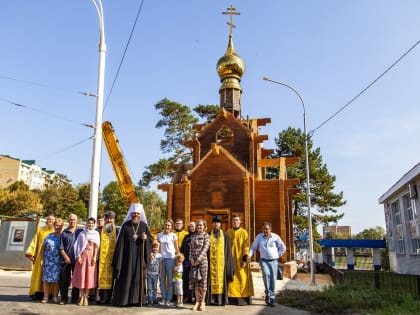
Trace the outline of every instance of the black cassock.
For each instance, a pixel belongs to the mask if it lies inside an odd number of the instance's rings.
[[[117,241],[113,261],[113,272],[114,284],[112,302],[113,306],[123,306],[136,304],[140,304],[144,291],[140,294],[142,286],[145,291],[145,274],[144,269],[150,256],[152,240],[151,234],[147,225],[143,222],[134,225],[130,219],[122,225]],[[141,238],[142,232],[147,234],[147,240],[143,241]],[[142,256],[143,252],[143,242],[144,244],[144,256]]]

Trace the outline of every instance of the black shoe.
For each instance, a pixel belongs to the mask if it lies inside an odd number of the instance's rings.
[[[268,306],[272,307],[276,306],[274,304],[274,299],[269,299],[268,303],[267,304]]]
[[[237,305],[240,306],[246,306],[248,304],[245,299],[241,298],[237,298]]]
[[[30,298],[34,301],[41,301],[43,298],[43,292],[35,292],[35,294],[31,295]]]

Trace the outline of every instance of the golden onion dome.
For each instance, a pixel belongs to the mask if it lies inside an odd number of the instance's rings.
[[[217,65],[217,71],[222,83],[225,78],[233,77],[239,80],[242,76],[245,70],[245,65],[244,61],[235,51],[233,44],[232,35],[229,35],[229,40],[228,47],[224,55],[218,60]]]

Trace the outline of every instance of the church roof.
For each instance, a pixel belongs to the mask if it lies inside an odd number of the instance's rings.
[[[243,173],[246,174],[251,175],[245,167],[227,150],[221,146],[215,143],[213,143],[211,149],[207,153],[200,161],[197,165],[194,166],[189,175],[190,176],[191,176],[205,163],[210,159],[215,157],[216,156],[224,156]]]

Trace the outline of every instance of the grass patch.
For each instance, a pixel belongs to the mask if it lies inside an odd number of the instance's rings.
[[[307,291],[285,290],[283,295],[277,298],[277,302],[283,305],[308,311],[313,314],[318,314],[331,315],[335,314],[350,315],[368,314],[375,315],[403,315],[420,314],[420,301],[416,300],[411,296],[402,296],[374,289],[369,287],[345,285],[332,286],[322,291]]]

